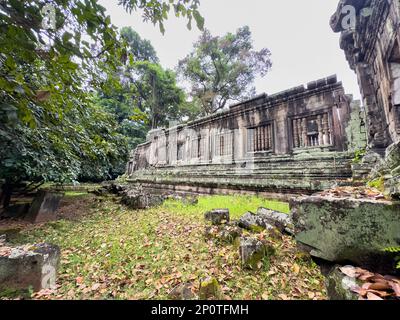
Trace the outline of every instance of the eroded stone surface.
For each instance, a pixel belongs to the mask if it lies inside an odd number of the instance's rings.
[[[234,223],[231,223],[222,225],[214,226],[206,226],[205,233],[205,238],[208,239],[213,239],[217,242],[224,243],[228,243],[232,244],[236,242],[237,239],[241,236],[243,232],[241,228],[237,226],[238,225]]]
[[[216,209],[208,212],[206,212],[204,216],[206,221],[210,221],[213,225],[219,225],[227,223],[229,223],[230,219],[229,209]]]
[[[349,261],[372,270],[389,273],[393,271],[393,256],[382,252],[384,248],[398,246],[400,242],[400,204],[392,202],[361,199],[339,198],[334,198],[330,196],[312,196],[292,199],[290,204],[295,226],[296,240],[309,250],[311,255],[325,260],[334,262]]]
[[[248,237],[242,237],[240,240],[240,254],[241,262],[243,267],[249,269],[255,269],[258,267],[258,263],[262,261],[266,257],[268,257],[274,253],[273,249],[257,239]]]
[[[247,212],[239,219],[238,223],[240,227],[246,229],[250,231],[254,231],[256,232],[264,230],[273,230],[274,228],[269,222],[265,220],[259,215],[255,214],[251,212]]]
[[[293,222],[290,216],[290,215],[272,210],[263,208],[259,208],[257,212],[257,213],[261,218],[263,220],[275,227],[282,233],[287,232],[285,233],[293,234],[294,232],[294,227]]]
[[[165,200],[164,196],[144,192],[141,190],[134,189],[130,189],[123,192],[122,201],[127,206],[132,209],[145,209],[158,206],[162,204]]]
[[[358,300],[359,298],[358,294],[354,293],[351,289],[356,288],[360,285],[357,282],[357,280],[346,275],[340,271],[340,266],[336,265],[332,270],[327,276],[325,281],[326,285],[327,293],[330,300]]]
[[[38,244],[21,247],[0,247],[0,293],[5,290],[26,291],[31,288],[35,291],[39,291],[43,289],[55,289],[57,271],[60,258],[60,250],[58,246],[47,244]]]
[[[199,296],[200,300],[220,300],[223,298],[223,294],[220,286],[216,278],[211,277],[207,277],[207,278],[201,280],[200,283]]]
[[[189,283],[182,283],[175,287],[169,294],[169,298],[173,300],[193,300],[197,297],[196,296],[193,291],[193,284]]]
[[[59,206],[59,204],[64,195],[61,193],[55,193],[51,192],[41,191],[35,198],[26,217],[26,220],[35,223],[39,223],[51,221],[56,219],[56,212]]]

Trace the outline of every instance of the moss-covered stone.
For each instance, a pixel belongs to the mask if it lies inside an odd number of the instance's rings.
[[[331,272],[328,275],[325,280],[328,296],[330,300],[358,300],[358,294],[354,293],[351,289],[360,285],[355,278],[351,278],[347,276],[340,271],[340,266],[335,266]]]
[[[247,269],[253,269],[251,270],[257,269],[259,263],[263,260],[267,259],[276,253],[273,247],[269,246],[255,238],[243,237],[240,240],[240,254],[242,266]]]
[[[206,226],[205,233],[205,238],[208,240],[212,239],[218,243],[221,244],[235,244],[236,240],[242,235],[243,230],[236,225],[237,224],[231,223],[229,224],[217,226]]]
[[[200,281],[200,283],[199,296],[200,300],[221,300],[223,296],[222,291],[218,282],[215,278],[211,277],[208,277]]]
[[[311,255],[328,261],[337,262],[350,261],[374,270],[392,273],[392,256],[382,251],[386,248],[398,245],[400,233],[400,204],[388,201],[378,201],[365,199],[336,198],[325,196],[313,196],[293,199],[290,204],[295,225],[296,240],[307,247]]]

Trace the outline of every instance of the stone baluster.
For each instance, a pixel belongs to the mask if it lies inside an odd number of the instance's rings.
[[[273,138],[272,129],[272,125],[269,125],[268,128],[268,150],[272,150],[273,146]]]
[[[323,135],[323,119],[322,115],[319,115],[318,118],[318,145],[321,146],[325,144],[324,142]]]
[[[307,122],[306,118],[304,118],[301,120],[302,136],[302,147],[306,147],[310,144],[308,142],[307,129]]]
[[[323,117],[322,123],[323,129],[324,145],[330,145],[331,143],[331,134],[329,124],[328,114],[324,114]]]
[[[294,120],[293,121],[293,132],[294,140],[293,138],[295,148],[299,148],[300,146],[299,128],[298,124],[298,120],[296,119]]]

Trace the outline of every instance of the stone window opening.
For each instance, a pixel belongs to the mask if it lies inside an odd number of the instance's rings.
[[[182,161],[183,159],[184,147],[184,143],[182,142],[178,142],[177,147],[177,159],[178,161]]]
[[[329,117],[327,113],[326,114],[310,117],[306,117],[292,120],[293,136],[293,142],[294,148],[305,148],[320,147],[332,145],[331,126],[330,128]]]
[[[317,121],[316,119],[312,119],[308,121],[307,131],[308,145],[311,146],[318,146],[320,145],[319,132]]]
[[[153,143],[155,147],[154,156],[157,160],[158,158],[158,151],[159,147],[158,142],[158,137],[154,137]]]
[[[256,153],[259,152],[270,152],[273,148],[273,143],[272,124],[267,124],[269,125],[264,125],[253,128],[248,129],[248,151]]]
[[[192,153],[192,158],[195,159],[200,159],[204,157],[204,139],[199,135],[198,137],[194,137],[192,140],[192,145],[191,149]]]
[[[216,155],[221,157],[228,156],[232,155],[233,150],[232,145],[232,133],[230,132],[224,132],[217,135],[215,140],[216,144]]]

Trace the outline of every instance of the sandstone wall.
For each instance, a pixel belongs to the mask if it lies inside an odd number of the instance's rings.
[[[220,192],[220,190],[244,190],[260,192],[270,192],[305,193],[323,189],[337,183],[347,183],[351,176],[351,167],[352,151],[362,148],[365,143],[365,138],[362,127],[363,113],[358,103],[352,101],[352,97],[345,94],[344,88],[334,75],[327,78],[311,82],[306,86],[301,86],[270,96],[263,94],[251,100],[231,106],[229,110],[183,125],[167,129],[158,129],[150,132],[145,143],[139,146],[132,154],[127,169],[128,180],[133,183],[140,183],[156,189],[197,189],[193,192]]]

